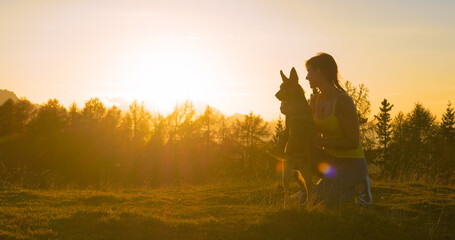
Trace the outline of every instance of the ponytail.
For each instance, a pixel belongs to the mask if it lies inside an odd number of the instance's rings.
[[[333,80],[334,83],[337,88],[343,92],[346,93],[346,92],[342,87],[339,82],[338,78],[337,78]]]

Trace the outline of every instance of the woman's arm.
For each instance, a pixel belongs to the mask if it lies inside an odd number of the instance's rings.
[[[330,148],[335,149],[355,149],[359,146],[360,142],[360,134],[358,116],[355,104],[352,100],[348,95],[343,94],[338,97],[337,102],[335,108],[335,113],[339,121],[340,126],[344,137],[332,139],[319,139],[319,145]]]

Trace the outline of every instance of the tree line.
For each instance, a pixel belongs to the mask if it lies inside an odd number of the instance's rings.
[[[168,115],[148,111],[142,102],[133,101],[128,111],[122,111],[115,106],[108,108],[97,98],[89,99],[81,109],[74,103],[67,109],[56,99],[51,99],[37,108],[24,97],[17,101],[7,100],[0,108],[0,179],[3,185],[18,184],[27,187],[53,187],[76,186],[84,187],[125,186],[147,186],[156,187],[179,184],[197,184],[232,179],[254,180],[259,179],[278,179],[283,154],[279,148],[279,137],[284,128],[281,117],[274,126],[252,112],[234,120],[228,118],[212,107],[207,106],[202,114],[196,114],[196,109],[190,100],[176,106]],[[450,102],[440,121],[420,103],[416,103],[412,111],[406,114],[400,112],[393,119],[389,113],[394,106],[385,99],[376,115],[370,117],[371,105],[368,99],[368,89],[362,84],[356,86],[346,81],[345,88],[356,104],[360,121],[361,139],[368,163],[376,168],[370,172],[377,178],[398,179],[423,176],[437,177],[438,181],[453,184],[455,164],[454,110]]]
[[[380,112],[374,116],[376,121],[375,126],[376,139],[377,141],[374,148],[370,152],[370,157],[380,168],[382,176],[399,179],[406,178],[410,176],[417,178],[422,176],[431,181],[442,182],[453,184],[455,179],[455,133],[454,129],[455,125],[454,108],[449,100],[446,110],[442,116],[441,121],[437,121],[435,116],[419,102],[415,104],[413,109],[407,114],[400,112],[392,119],[390,113],[393,106],[386,98],[381,103]]]
[[[275,174],[274,167],[277,161],[266,151],[272,132],[267,123],[258,115],[251,113],[232,121],[215,109],[208,105],[202,114],[196,115],[196,109],[190,100],[176,106],[168,116],[146,110],[143,103],[133,102],[126,113],[115,106],[108,108],[97,98],[89,99],[81,110],[74,103],[67,109],[56,99],[51,99],[36,110],[28,99],[23,98],[16,102],[8,100],[0,108],[0,171],[3,184],[19,184],[30,187],[93,186],[161,186],[177,184],[189,184],[220,180],[224,178],[236,179],[241,178],[250,179],[270,176]]]

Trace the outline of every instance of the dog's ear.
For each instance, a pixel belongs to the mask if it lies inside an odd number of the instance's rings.
[[[280,70],[280,74],[283,81],[283,82],[287,82],[289,80],[284,74],[282,70]]]
[[[298,78],[299,79],[296,71],[294,67],[291,69],[290,76],[290,78],[288,79],[298,82]]]

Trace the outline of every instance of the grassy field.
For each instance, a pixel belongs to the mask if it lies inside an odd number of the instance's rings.
[[[0,239],[455,239],[455,187],[439,187],[416,184],[399,184],[373,183],[374,206],[360,207],[350,203],[342,207],[330,208],[318,205],[302,207],[291,203],[284,207],[273,193],[272,187],[256,184],[232,184],[224,184],[143,190],[114,190],[106,191],[74,190],[31,190],[7,188],[0,191]]]

